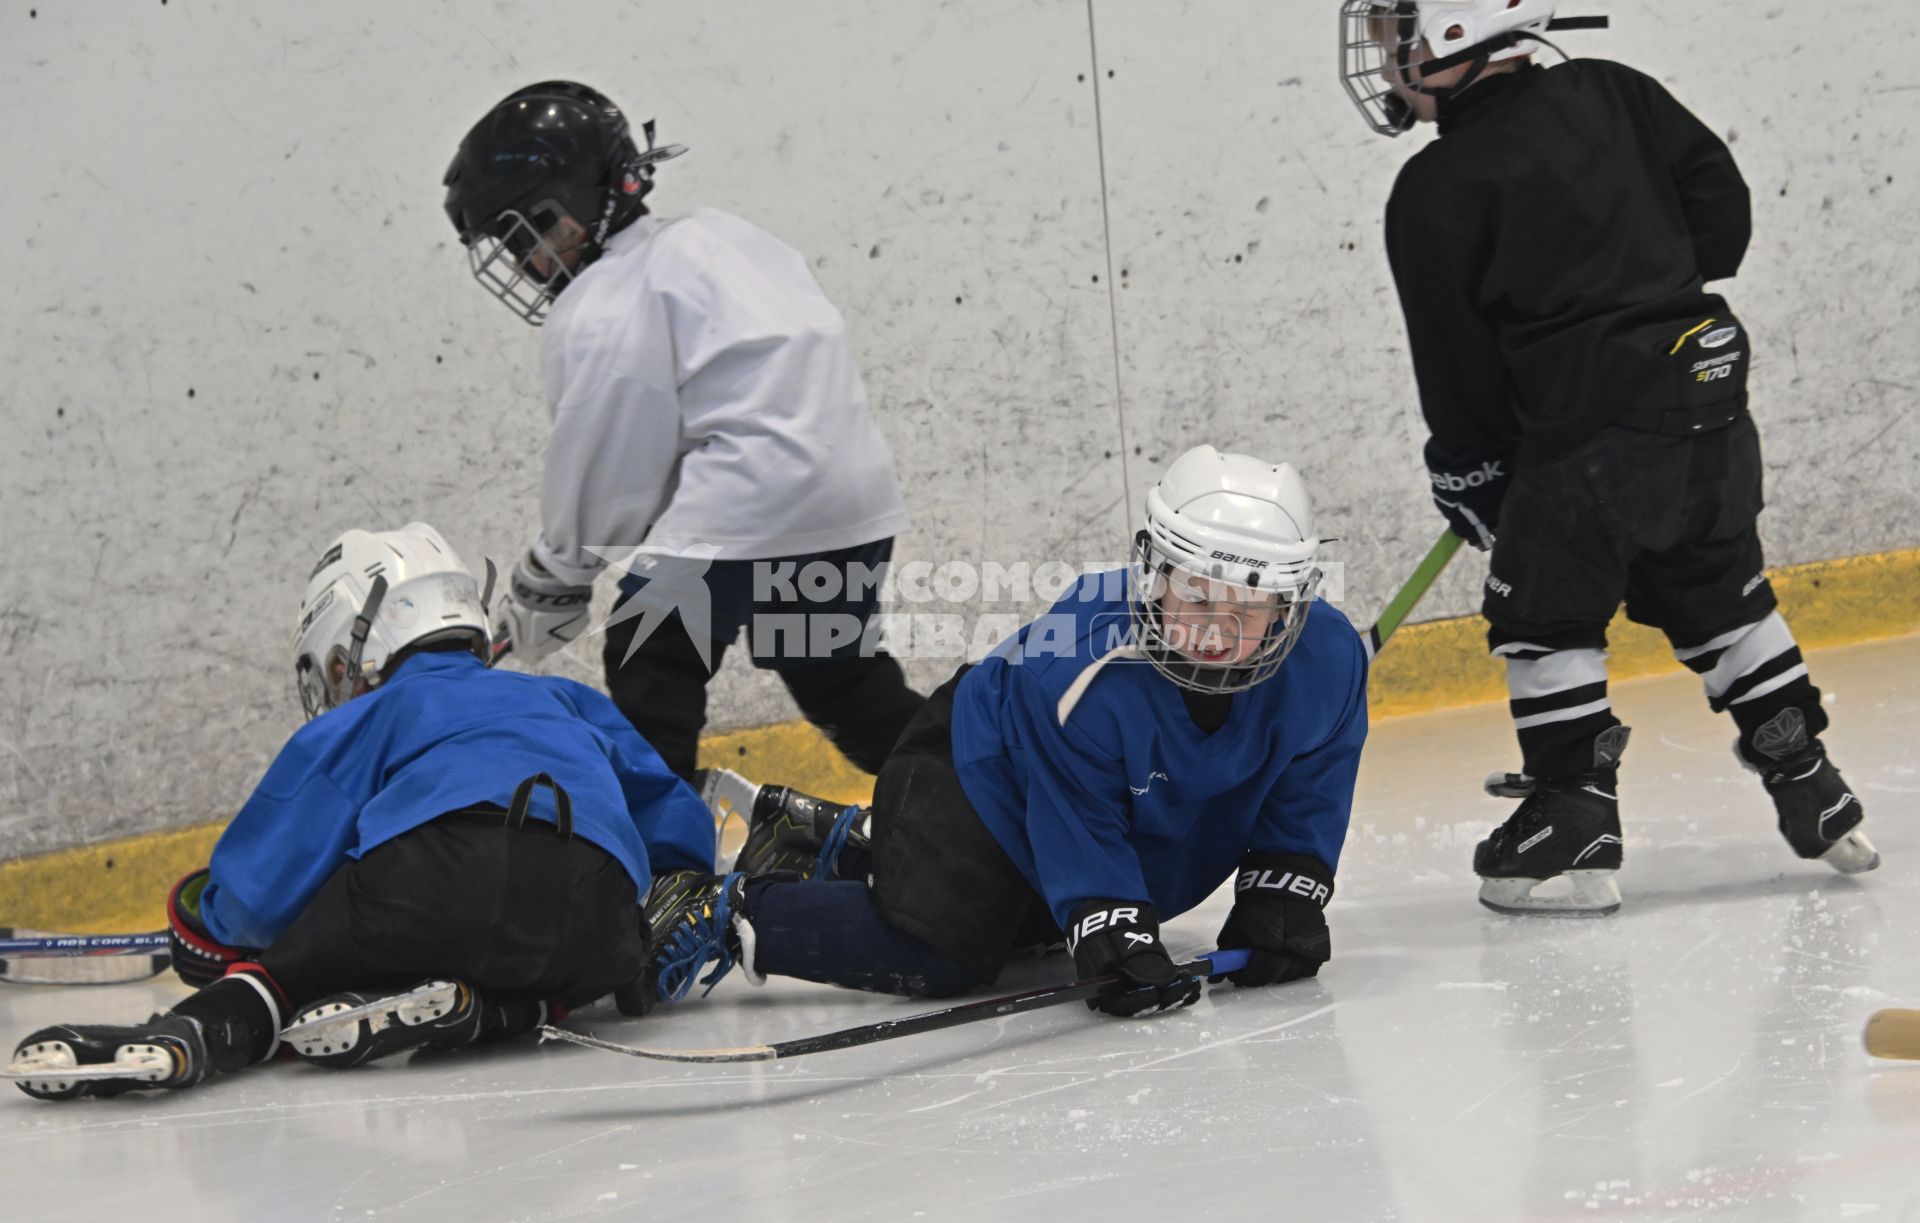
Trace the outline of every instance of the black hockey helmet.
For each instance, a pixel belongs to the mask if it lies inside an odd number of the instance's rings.
[[[653,122],[642,125],[648,148],[638,149],[624,114],[603,93],[573,81],[546,81],[517,90],[495,106],[466,135],[444,177],[446,212],[471,254],[475,273],[488,288],[528,320],[537,323],[547,303],[564,285],[571,272],[535,276],[525,260],[563,211],[586,230],[585,248],[573,271],[597,258],[607,238],[647,212],[643,201],[652,188],[654,164],[685,152],[684,146],[653,147]],[[513,262],[511,270],[498,265],[503,246]]]

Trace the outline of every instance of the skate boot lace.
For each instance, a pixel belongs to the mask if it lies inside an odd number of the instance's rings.
[[[1780,763],[1763,773],[1763,781],[1769,788],[1778,789],[1814,779],[1828,762],[1824,752],[1817,752]]]
[[[662,947],[657,990],[662,1001],[679,1002],[690,993],[700,971],[710,962],[716,962],[714,970],[700,981],[708,993],[733,967],[736,962],[727,938],[732,920],[730,897],[735,882],[744,876],[737,872],[725,876],[711,905],[685,914],[675,925]]]
[[[825,839],[809,879],[830,879],[837,869],[838,860],[861,813],[861,807],[848,805],[838,816]]]
[[[1538,783],[1536,789],[1493,834],[1497,842],[1511,840],[1515,843],[1523,842],[1553,819],[1556,801],[1571,793],[1583,792],[1607,801],[1617,801],[1617,791],[1606,775],[1582,774],[1562,782]]]
[[[1527,797],[1511,816],[1494,830],[1490,838],[1497,850],[1504,852],[1507,845],[1522,843],[1542,826],[1546,815],[1544,795],[1536,793]]]

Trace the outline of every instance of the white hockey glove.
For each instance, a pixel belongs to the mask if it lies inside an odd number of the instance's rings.
[[[571,585],[552,575],[530,552],[516,564],[505,592],[498,599],[492,612],[494,653],[496,662],[510,653],[523,663],[532,664],[569,644],[585,631],[590,621],[591,586]]]

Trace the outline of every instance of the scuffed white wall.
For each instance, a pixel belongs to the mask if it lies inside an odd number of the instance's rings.
[[[1296,0],[852,0],[528,3],[49,0],[0,11],[8,291],[0,308],[0,405],[8,439],[0,465],[0,857],[225,814],[298,721],[283,649],[301,579],[317,549],[342,528],[428,518],[470,558],[513,559],[530,532],[544,419],[534,372],[538,338],[473,286],[440,208],[439,177],[460,135],[499,95],[544,76],[587,79],[694,151],[664,168],[653,203],[665,213],[700,203],[741,212],[805,250],[851,322],[881,426],[895,447],[915,518],[901,560],[1082,563],[1122,557],[1133,503],[1169,456],[1201,439],[1294,460],[1308,476],[1349,572],[1348,610],[1364,622],[1440,529],[1422,490],[1411,380],[1377,226],[1392,174],[1414,145],[1370,136],[1333,76],[1333,4]],[[1569,49],[1631,61],[1667,81],[1734,145],[1757,194],[1756,247],[1731,295],[1757,337],[1755,399],[1770,451],[1772,559],[1794,562],[1920,542],[1914,352],[1916,203],[1910,72],[1920,41],[1907,0],[1862,0],[1839,38],[1820,6],[1693,2],[1617,7],[1614,33],[1568,35]],[[784,694],[734,660],[713,692],[719,726],[788,717]],[[1469,612],[1480,565],[1458,562],[1421,615]],[[584,647],[556,665],[592,679],[596,652]],[[1031,613],[1032,604],[907,609]],[[911,667],[929,685],[952,665],[927,659]]]
[[[1096,6],[1114,255],[1121,277],[1118,328],[1127,429],[1145,452],[1128,466],[1133,488],[1150,479],[1154,461],[1200,437],[1292,458],[1311,479],[1323,525],[1350,564],[1349,610],[1370,619],[1443,526],[1422,493],[1421,427],[1397,301],[1382,251],[1381,214],[1398,167],[1429,137],[1429,129],[1392,141],[1370,133],[1336,82],[1332,4],[1222,0],[1105,0]],[[1610,13],[1613,31],[1555,36],[1569,53],[1622,60],[1658,78],[1731,143],[1755,194],[1755,239],[1740,278],[1722,287],[1754,335],[1753,408],[1765,437],[1770,505],[1762,525],[1773,564],[1829,558],[1920,543],[1920,351],[1911,339],[1920,320],[1920,128],[1911,65],[1920,49],[1920,24],[1910,2],[1878,0],[1849,7],[1842,32],[1829,6],[1706,0],[1653,4],[1568,3],[1562,13]],[[1476,611],[1484,559],[1467,553],[1445,573],[1417,618]]]

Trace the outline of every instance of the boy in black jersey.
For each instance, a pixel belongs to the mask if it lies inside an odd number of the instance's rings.
[[[1404,166],[1386,210],[1387,239],[1430,438],[1425,451],[1436,503],[1457,533],[1492,556],[1483,605],[1493,654],[1505,659],[1524,772],[1488,788],[1526,801],[1474,853],[1483,903],[1502,912],[1612,913],[1622,855],[1615,776],[1629,734],[1608,706],[1605,628],[1624,598],[1628,618],[1663,630],[1680,660],[1703,677],[1711,708],[1733,714],[1740,760],[1761,775],[1791,848],[1850,874],[1877,866],[1879,858],[1858,828],[1863,809],[1829,761],[1819,738],[1829,720],[1765,576],[1756,519],[1762,504],[1759,444],[1745,394],[1751,338],[1723,298],[1703,286],[1736,273],[1751,235],[1749,192],[1725,144],[1651,78],[1615,63],[1578,59],[1544,70],[1530,59],[1548,30],[1602,25],[1603,21],[1554,18],[1554,0],[1343,0],[1344,84],[1375,130],[1390,135],[1436,121],[1441,135]]]

